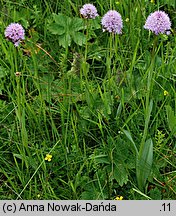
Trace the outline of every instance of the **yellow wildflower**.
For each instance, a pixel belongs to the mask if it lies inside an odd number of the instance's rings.
[[[52,155],[48,154],[46,154],[45,160],[46,160],[50,162],[52,158]]]
[[[164,90],[164,96],[167,96],[169,94],[168,91]]]
[[[125,21],[128,22],[129,22],[129,18],[126,18]]]
[[[155,3],[155,0],[151,0],[151,3]]]
[[[120,196],[116,196],[115,200],[123,200],[123,196],[118,197]]]

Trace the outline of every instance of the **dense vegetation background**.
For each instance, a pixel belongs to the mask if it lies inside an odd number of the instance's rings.
[[[99,0],[88,2],[84,0],[35,0],[0,0],[0,199],[113,199],[117,196],[122,196],[126,199],[132,200],[141,199],[175,199],[176,195],[176,53],[176,37],[175,33],[176,19],[176,5],[175,0],[137,0],[109,1]],[[172,31],[170,35],[160,35],[156,36],[143,28],[149,14],[159,9],[164,10],[169,16],[172,23]],[[102,16],[110,9],[115,9],[122,15],[123,23],[123,35],[112,35],[107,32],[102,32],[101,21]],[[12,22],[19,22],[25,29],[25,39],[17,48],[4,37],[4,30]],[[80,16],[79,9],[86,3],[93,3],[97,8],[99,15],[95,20],[85,20]],[[52,156],[51,161],[45,160],[46,154]]]

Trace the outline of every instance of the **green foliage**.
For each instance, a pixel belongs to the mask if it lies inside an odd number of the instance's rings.
[[[130,132],[126,130],[123,130],[124,133],[131,142],[133,145],[133,149],[135,150],[133,150],[136,155],[137,157],[138,155],[138,150],[134,141],[133,142],[133,138],[131,136]]]
[[[176,114],[174,114],[174,111],[173,111],[171,106],[167,105],[166,108],[167,120],[169,127],[170,130],[173,135],[176,135]]]
[[[87,1],[39,1],[27,0],[7,1],[1,0],[0,4],[1,8],[0,21],[1,26],[0,31],[0,199],[114,199],[117,195],[129,200],[174,199],[176,195],[175,164],[176,144],[175,146],[176,118],[175,106],[176,102],[175,80],[176,50],[175,44],[176,38],[174,30],[175,23],[175,0],[157,1],[153,4],[149,1],[119,1],[119,5],[111,0],[112,7],[122,14],[123,22],[123,31],[121,35],[113,35],[102,31],[101,18],[110,8],[109,2],[101,0],[95,2],[99,15],[95,20],[80,18],[79,8]],[[143,28],[145,20],[149,13],[159,9],[166,10],[172,22],[172,33],[166,36],[161,34],[156,37]],[[4,29],[12,22],[18,22],[25,27],[25,39],[17,48],[4,37]],[[51,161],[45,160],[46,154],[52,155]]]
[[[151,171],[153,160],[153,143],[151,139],[148,139],[145,143],[142,151],[137,158],[136,171],[137,178],[138,184],[140,190],[143,191],[146,183],[146,181]]]
[[[81,32],[79,31],[85,29],[85,27],[83,19],[75,17],[73,18],[67,16],[63,14],[59,13],[60,14],[53,14],[54,23],[49,24],[48,28],[51,33],[58,36],[59,44],[65,48],[66,48],[71,45],[71,42],[72,40],[77,44],[81,46],[81,45],[85,44],[86,40],[86,36]]]
[[[155,188],[150,191],[150,196],[152,199],[153,200],[161,200],[162,199],[161,192],[158,188]]]

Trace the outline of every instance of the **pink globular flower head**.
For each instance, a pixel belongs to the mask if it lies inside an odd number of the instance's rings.
[[[102,27],[103,27],[103,31],[107,31],[111,33],[117,34],[121,34],[122,33],[123,23],[121,15],[117,11],[113,10],[111,10],[107,12],[103,17],[101,21]]]
[[[163,11],[155,11],[155,12],[150,14],[147,19],[145,23],[144,28],[151,31],[155,34],[157,35],[161,33],[162,34],[168,34],[168,32],[171,28],[171,22],[169,16]]]
[[[21,40],[25,40],[24,39],[25,32],[22,26],[18,23],[11,23],[5,30],[5,35],[6,39],[7,39],[14,43],[15,46],[18,46]]]
[[[98,15],[96,7],[92,4],[87,4],[83,5],[83,6],[80,10],[80,14],[86,19],[95,19]]]

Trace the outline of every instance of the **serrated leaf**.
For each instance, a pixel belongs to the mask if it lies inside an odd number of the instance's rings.
[[[81,46],[86,43],[86,37],[83,33],[79,32],[74,32],[72,35],[73,41],[77,44]]]
[[[117,162],[114,163],[113,175],[114,179],[118,182],[120,186],[122,186],[128,182],[128,175],[127,171],[123,165],[124,164],[120,164]]]
[[[77,44],[81,46],[86,43],[86,36],[82,33],[78,31],[85,28],[83,20],[80,18],[71,18],[61,13],[57,14],[54,13],[53,16],[54,22],[49,25],[48,28],[51,33],[57,35],[59,35],[58,40],[59,38],[59,44],[65,48],[71,45],[71,42],[72,40]]]
[[[70,27],[71,27],[71,31],[75,32],[81,30],[85,28],[85,26],[83,20],[80,18],[75,17],[75,18],[72,19]]]
[[[161,191],[157,188],[155,188],[150,191],[150,196],[152,199],[153,200],[161,200],[162,198]]]
[[[63,14],[59,13],[57,14],[53,14],[54,21],[59,25],[65,27],[67,25],[70,18],[67,16]]]
[[[65,28],[64,27],[57,24],[57,23],[53,23],[48,26],[48,30],[53,34],[61,35],[65,33]]]
[[[92,19],[90,20],[91,26],[94,30],[96,29],[100,29],[101,27],[100,23],[100,19],[98,18],[94,19]]]
[[[71,38],[69,34],[62,34],[64,35],[60,35],[59,38],[59,45],[63,46],[65,48],[71,45]]]

